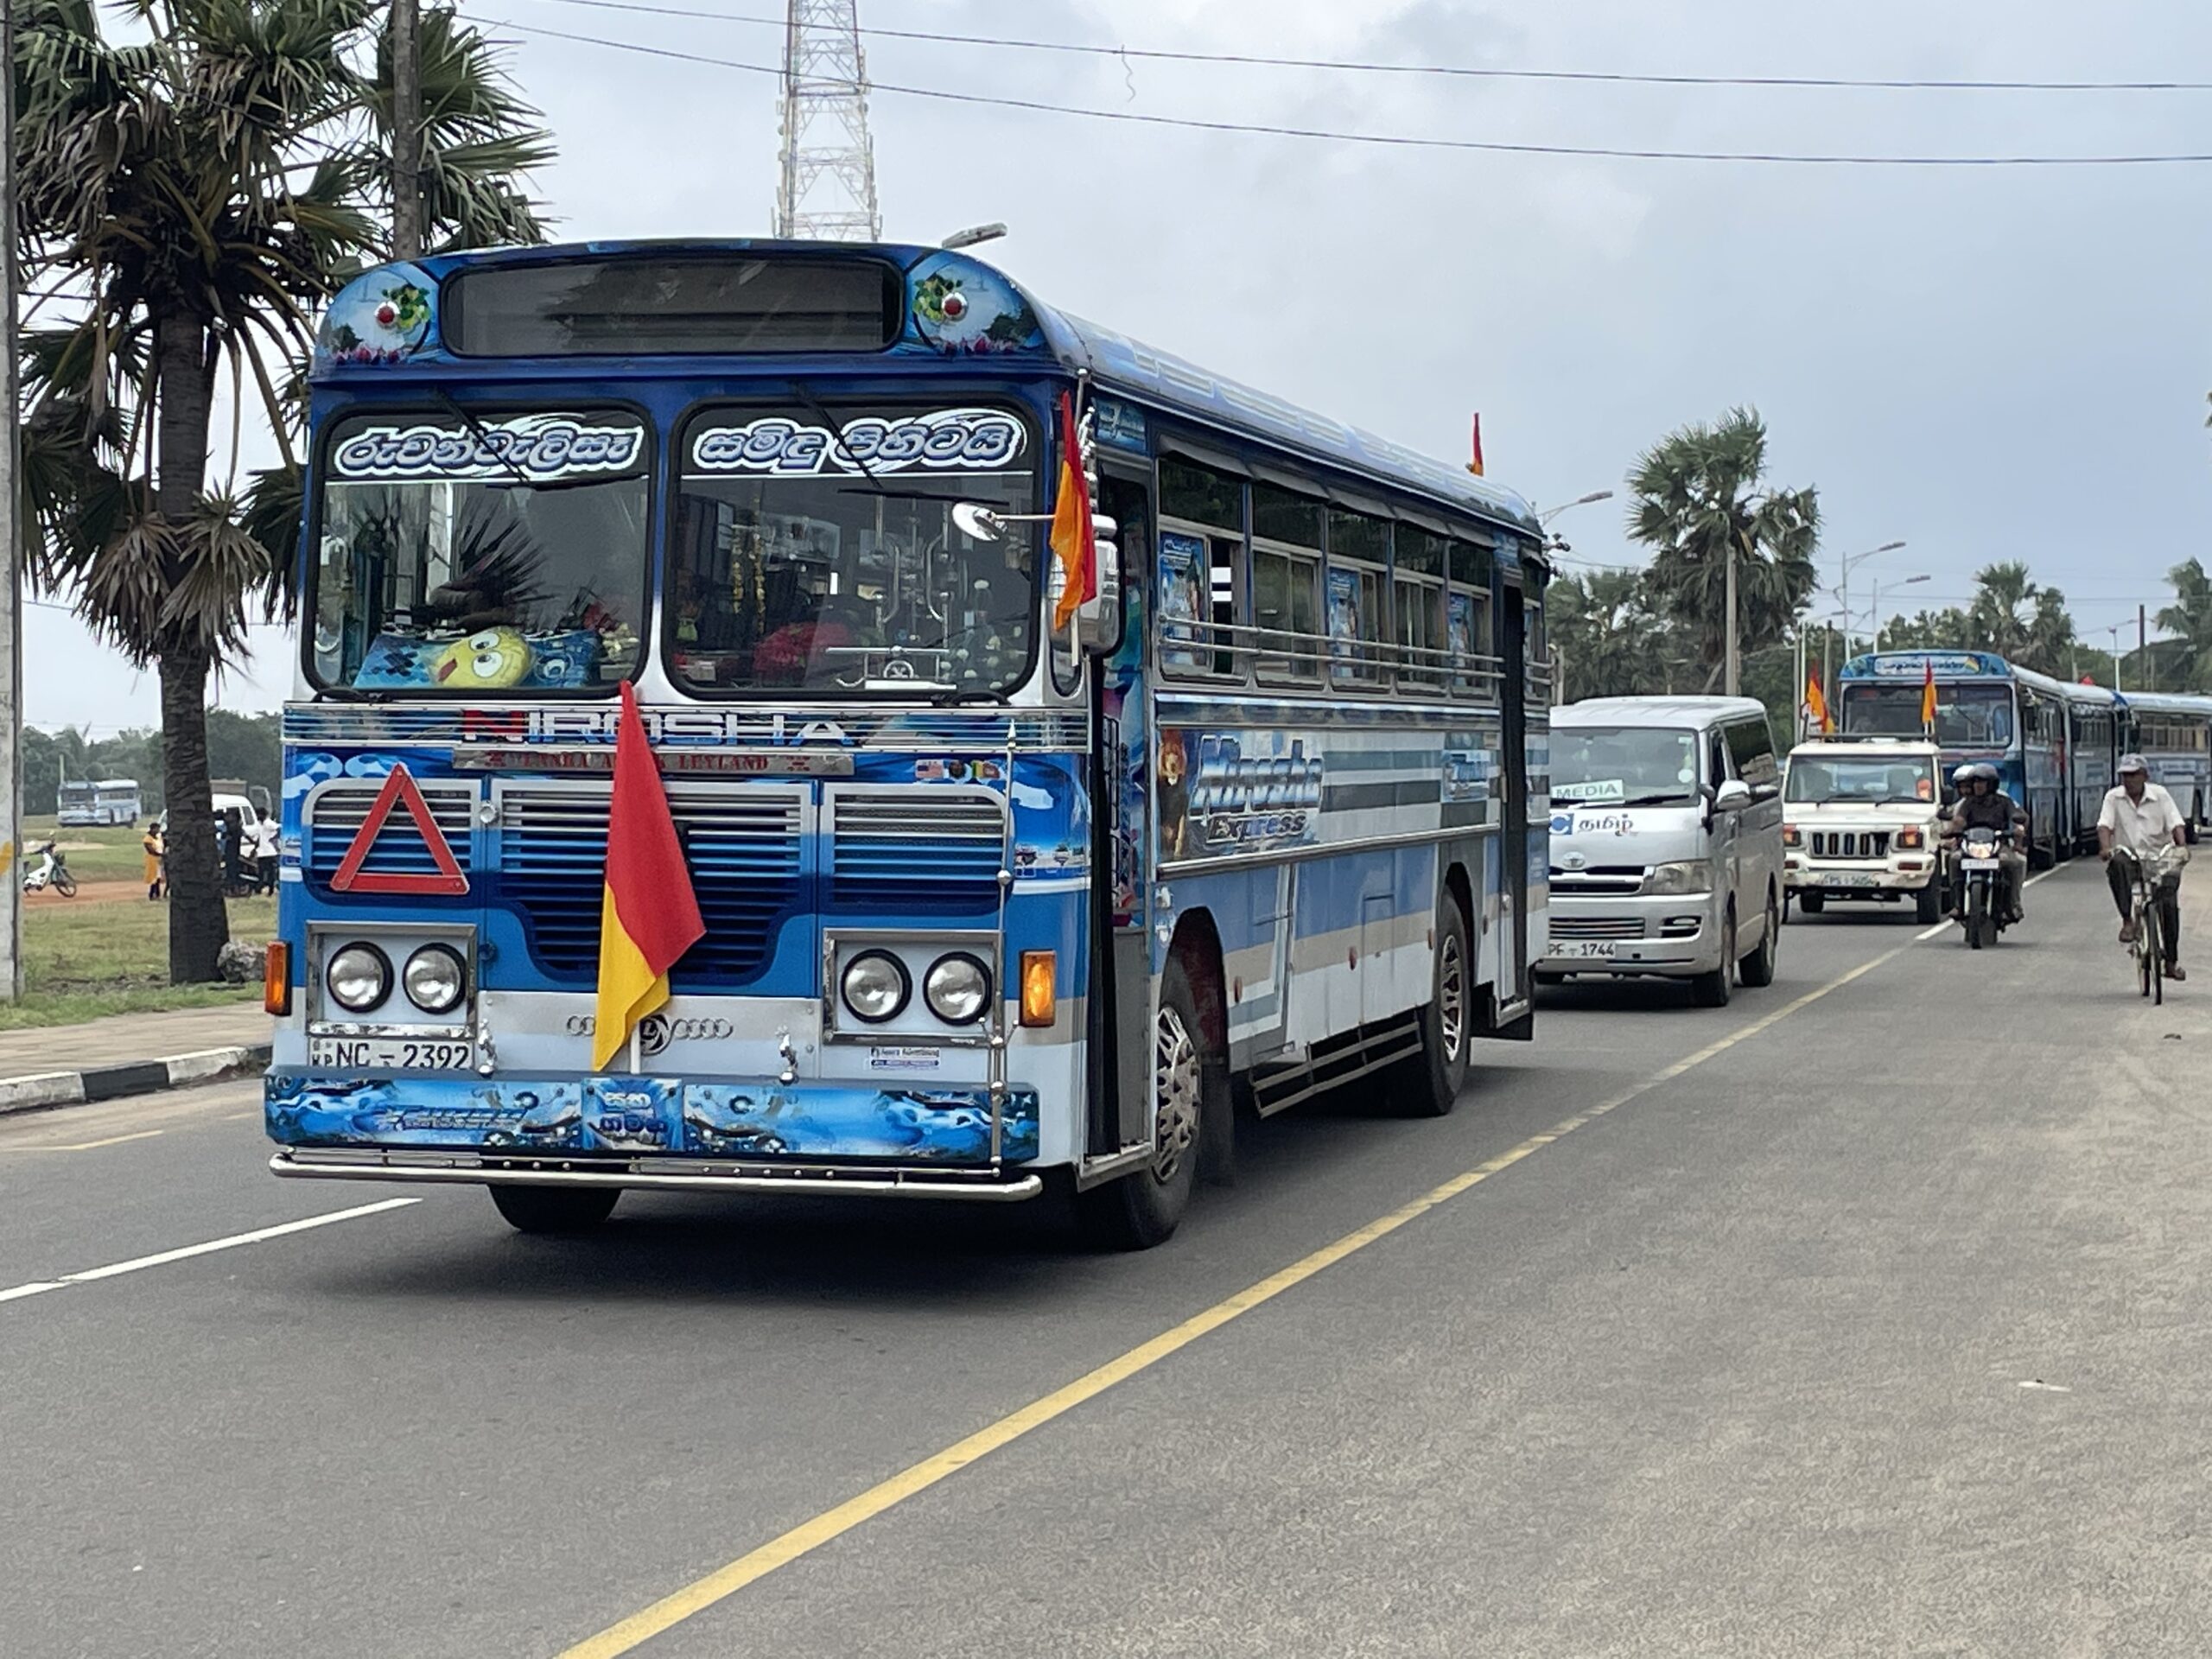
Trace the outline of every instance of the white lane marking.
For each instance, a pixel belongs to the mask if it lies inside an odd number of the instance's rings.
[[[390,1211],[423,1202],[419,1197],[401,1197],[305,1218],[63,1275],[51,1281],[34,1281],[0,1290],[0,1302],[14,1300],[72,1286],[100,1281],[198,1256],[249,1245],[343,1222]]]
[[[1948,918],[1929,928],[1923,930],[1916,935],[1916,941],[1923,941],[1938,936],[1957,925]],[[2058,873],[2060,867],[2054,867],[2028,878],[2022,887],[2031,887]]]

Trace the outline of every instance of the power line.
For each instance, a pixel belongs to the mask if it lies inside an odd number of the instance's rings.
[[[1107,59],[1308,69],[1392,75],[1420,75],[1465,79],[1699,87],[1793,88],[1836,90],[2087,92],[2212,91],[2212,81],[1970,79],[1693,74],[1394,63],[1252,54],[1212,53],[863,26],[859,34],[880,38],[1088,56]],[[780,19],[693,8],[645,3],[641,0],[553,0],[588,9],[695,19],[735,25],[782,28]]]
[[[1675,150],[1624,147],[1583,146],[1342,131],[1297,126],[1184,118],[871,81],[870,92],[970,105],[998,107],[1161,128],[1311,139],[1388,148],[1609,159],[1867,167],[1962,168],[2126,166],[2212,162],[2212,153],[2122,154],[2095,156],[1888,156],[1751,151]],[[499,20],[491,20],[491,26],[532,35],[779,78],[782,71],[771,66]]]

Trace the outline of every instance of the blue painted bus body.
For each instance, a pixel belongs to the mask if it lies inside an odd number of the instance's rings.
[[[1150,1012],[1170,956],[1206,935],[1230,1065],[1287,1076],[1427,1001],[1440,893],[1464,893],[1486,1028],[1526,1033],[1528,929],[1542,927],[1545,682],[1534,651],[1544,569],[1529,509],[1510,493],[1047,309],[977,261],[930,249],[690,242],[448,255],[369,273],[336,301],[320,335],[313,376],[311,471],[551,486],[630,463],[646,493],[645,590],[633,626],[599,620],[450,639],[392,605],[355,614],[353,587],[393,551],[343,542],[311,487],[302,577],[347,595],[316,612],[286,718],[280,922],[291,985],[266,1084],[267,1125],[286,1172],[442,1179],[505,1166],[651,1178],[673,1170],[820,1188],[842,1177],[931,1191],[1027,1195],[1030,1172],[1123,1162],[1151,1144]],[[1060,397],[1089,392],[1105,486],[1140,504],[1141,541],[1125,549],[1122,643],[1100,657],[1065,661],[1039,637],[1021,672],[997,693],[702,695],[690,683],[672,566],[677,493],[709,451],[692,434],[703,410],[770,404],[791,413],[763,467],[807,461],[790,435],[826,404],[963,415],[995,411],[1046,435]],[[1268,690],[1249,673],[1196,685],[1160,672],[1154,558],[1160,458],[1198,456],[1224,477],[1285,479],[1339,510],[1483,549],[1480,585],[1380,565],[1381,593],[1423,607],[1460,655]],[[447,334],[454,280],[481,270],[780,259],[869,260],[896,274],[896,337],[868,351],[468,353]],[[616,680],[636,683],[707,931],[671,973],[671,1000],[609,1071],[591,1066]],[[839,975],[866,950],[888,950],[918,983],[948,952],[987,963],[994,989],[985,1014],[957,1025],[916,1008],[868,1027],[839,1003]],[[391,989],[371,1018],[337,1007],[325,970],[350,944],[373,946],[394,973],[433,945],[466,957],[468,999],[441,1024]],[[1024,1019],[1025,964],[1050,953],[1048,1016]],[[424,804],[365,822],[399,770]],[[467,648],[486,683],[464,697],[441,690]],[[1031,474],[1041,497],[1060,456],[1040,435]],[[1188,787],[1159,785],[1171,745]],[[735,426],[718,454],[768,440]],[[1479,604],[1491,637],[1460,639]],[[492,678],[510,648],[528,670]]]

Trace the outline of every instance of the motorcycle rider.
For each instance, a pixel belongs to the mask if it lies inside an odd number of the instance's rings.
[[[2123,944],[2134,942],[2133,876],[2125,861],[2114,861],[2113,853],[2122,848],[2144,859],[2168,845],[2186,846],[2186,821],[2168,791],[2150,780],[2144,756],[2133,753],[2121,756],[2116,768],[2120,783],[2105,796],[2097,822],[2101,858],[2106,862],[2110,887],[2123,923],[2118,938]],[[2179,917],[2177,897],[2180,871],[2170,868],[2159,880],[2155,893],[2166,977],[2178,982],[2187,977],[2177,961]]]
[[[2024,880],[2026,815],[2001,789],[2001,779],[1995,767],[1986,763],[1971,763],[1957,768],[1953,776],[1960,792],[1947,830],[1948,836],[1959,837],[1970,827],[1985,827],[1999,832],[2001,912],[2008,925],[2024,919],[2021,898]],[[1957,920],[1964,909],[1964,880],[1956,850],[1951,854],[1950,907],[1947,914]]]

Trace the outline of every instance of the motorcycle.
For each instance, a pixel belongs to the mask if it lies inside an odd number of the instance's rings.
[[[51,888],[65,898],[73,898],[77,892],[77,882],[67,868],[66,857],[52,841],[32,849],[42,855],[42,861],[37,868],[26,871],[22,883],[24,893],[35,893]]]
[[[2003,900],[2003,878],[1998,830],[1977,825],[1964,831],[1959,854],[1959,865],[1965,887],[1960,918],[1971,949],[1979,950],[1993,945],[2008,922]]]

